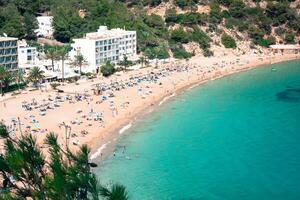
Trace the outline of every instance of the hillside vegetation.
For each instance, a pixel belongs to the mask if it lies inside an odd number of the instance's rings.
[[[289,44],[299,43],[300,27],[300,19],[299,15],[300,5],[299,0],[266,1],[254,0],[217,0],[213,1],[203,0],[114,0],[0,0],[0,33],[5,33],[10,36],[35,40],[33,29],[37,27],[35,17],[42,13],[49,13],[54,16],[55,39],[62,42],[71,42],[72,38],[80,37],[88,32],[95,31],[99,25],[106,25],[110,28],[121,27],[130,30],[137,30],[138,36],[138,51],[143,53],[150,58],[167,58],[171,56],[178,58],[188,58],[198,53],[207,56],[213,55],[216,48],[227,48],[242,51],[247,48],[267,47],[272,44],[278,43]],[[80,17],[79,10],[84,11],[85,17]]]

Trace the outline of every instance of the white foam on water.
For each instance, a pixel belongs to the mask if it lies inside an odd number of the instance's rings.
[[[100,147],[98,149],[95,153],[90,156],[91,161],[92,160],[98,157],[101,153],[107,146],[110,142],[111,143],[110,141],[104,144]]]
[[[127,130],[132,127],[132,122],[129,123],[121,128],[119,131],[120,136],[122,134]]]
[[[174,93],[170,95],[165,97],[163,100],[159,102],[159,107],[161,105],[169,99],[177,95],[175,94],[177,93]]]

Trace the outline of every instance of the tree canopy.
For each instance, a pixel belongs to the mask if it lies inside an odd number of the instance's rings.
[[[100,198],[114,200],[128,200],[128,195],[124,186],[118,184],[114,184],[110,186],[106,186],[100,185],[97,178],[90,168],[98,166],[94,163],[91,163],[88,158],[90,151],[86,145],[81,146],[78,152],[75,153],[70,150],[61,146],[58,142],[57,136],[53,133],[48,134],[44,142],[47,147],[49,156],[46,157],[38,146],[35,138],[31,135],[24,134],[17,138],[10,133],[4,124],[0,124],[0,136],[4,141],[4,154],[0,154],[0,180],[2,180],[1,188],[0,199],[7,199],[16,200],[20,199],[47,200],[99,200]]]

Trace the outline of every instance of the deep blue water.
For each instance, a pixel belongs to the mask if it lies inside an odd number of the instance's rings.
[[[207,83],[184,93],[176,97],[162,106],[154,112],[142,119],[122,136],[117,147],[117,155],[109,157],[97,170],[100,180],[105,183],[112,181],[126,185],[132,200],[149,199],[173,199],[252,200],[262,199],[267,200],[300,200],[300,61],[292,61],[237,74]],[[125,154],[122,153],[124,144],[126,148]]]

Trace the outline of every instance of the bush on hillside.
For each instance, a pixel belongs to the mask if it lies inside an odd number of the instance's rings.
[[[168,49],[166,44],[161,44],[161,45],[154,47],[150,47],[146,49],[144,53],[146,57],[148,57],[150,59],[164,59],[169,58],[169,54]]]
[[[214,55],[214,54],[211,50],[207,49],[203,49],[203,55],[206,57],[210,57]]]
[[[175,0],[175,4],[179,7],[183,9],[190,8],[192,8],[196,6],[196,4],[200,1],[198,0],[188,0],[190,1],[184,0]]]
[[[173,24],[177,22],[177,13],[175,8],[169,8],[171,9],[167,9],[165,13],[165,22],[168,24]]]
[[[285,37],[284,39],[286,44],[294,44],[295,42],[295,34],[293,33],[287,33],[286,32]]]
[[[187,59],[192,57],[193,55],[193,53],[187,52],[182,45],[178,45],[175,44],[171,45],[171,48],[174,58],[181,59]]]
[[[192,41],[193,41],[199,44],[202,49],[205,49],[210,48],[210,42],[212,41],[210,37],[203,31],[197,27],[195,27],[197,26],[193,27],[193,32],[191,33],[191,37]]]
[[[185,32],[183,28],[179,28],[174,30],[173,30],[171,34],[171,39],[175,41],[175,42],[184,43],[188,43],[189,41],[189,34],[186,32]]]
[[[235,38],[233,38],[229,35],[225,33],[223,33],[221,37],[221,41],[225,48],[231,48],[235,49],[237,46],[236,47],[236,43],[234,39]]]

